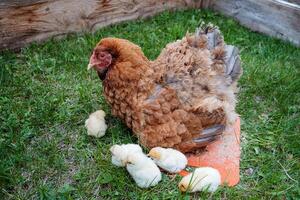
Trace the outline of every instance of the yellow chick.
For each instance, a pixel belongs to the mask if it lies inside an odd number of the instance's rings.
[[[178,188],[183,192],[193,192],[202,191],[215,192],[220,184],[221,182],[221,177],[219,171],[213,168],[209,167],[202,167],[201,168],[197,168],[194,172],[182,178],[182,179],[179,183]]]
[[[175,150],[176,149],[168,148],[156,147],[151,149],[148,155],[149,156],[153,159],[156,164],[163,169],[171,173],[177,173],[184,169],[186,167],[187,163],[187,159],[185,155],[179,151]]]
[[[126,164],[128,155],[130,155],[136,153],[142,153],[142,149],[139,145],[135,144],[123,144],[121,145],[113,145],[110,149],[110,151],[112,155],[112,160],[111,158],[112,164],[113,164],[120,167],[124,167]]]
[[[146,188],[157,185],[160,180],[161,182],[161,173],[159,169],[152,160],[142,153],[136,153],[134,154],[130,154],[127,159],[126,166],[126,168],[129,173],[132,177],[138,186],[142,188]]]
[[[104,136],[107,128],[107,126],[105,122],[105,113],[103,110],[99,110],[95,112],[91,114],[90,114],[89,118],[85,121],[85,126],[87,129],[88,136],[89,135],[96,137],[100,137]]]

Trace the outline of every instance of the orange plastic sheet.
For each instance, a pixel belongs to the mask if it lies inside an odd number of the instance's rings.
[[[229,128],[222,134],[220,138],[211,144],[207,146],[205,151],[195,155],[188,156],[188,166],[195,167],[212,167],[218,170],[221,174],[222,184],[230,186],[237,185],[240,179],[239,172],[240,150],[240,119],[238,118],[234,126]],[[183,176],[187,175],[189,172],[183,170],[179,174]]]

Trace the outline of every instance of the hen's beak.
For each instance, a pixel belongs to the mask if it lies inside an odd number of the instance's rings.
[[[87,70],[89,70],[94,67],[94,65],[90,63],[89,63],[87,67]]]

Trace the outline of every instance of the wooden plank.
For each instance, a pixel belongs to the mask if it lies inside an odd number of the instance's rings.
[[[45,2],[49,2],[50,0],[1,0],[0,3],[0,8],[5,8],[21,6],[26,6],[39,3]],[[55,0],[52,0],[53,1]]]
[[[119,22],[152,16],[164,10],[169,10],[187,8],[206,8],[210,7],[227,15],[232,16],[242,24],[254,30],[270,35],[288,40],[299,46],[300,46],[300,11],[299,0],[291,0],[287,1],[281,0],[245,0],[241,1],[233,0],[164,0],[162,1],[150,0],[49,0],[0,0],[0,51],[4,49],[17,49],[26,45],[34,41],[43,41],[50,37],[59,37],[69,33],[88,32],[92,32],[102,27]]]
[[[2,0],[0,3],[0,51],[4,49],[16,49],[24,46],[34,41],[43,41],[50,37],[56,37],[64,35],[68,33],[83,32],[92,32],[104,26],[129,20],[133,20],[139,18],[145,18],[166,10],[179,9],[189,7],[207,6],[207,0],[165,0],[161,1],[151,0],[68,0]]]
[[[300,9],[299,0],[297,5],[296,0],[285,1],[283,0],[245,0],[241,1],[231,0],[212,0],[211,4],[211,8],[222,13],[233,17],[237,20],[243,25],[255,31],[261,32],[275,37],[290,41],[291,42],[300,47]]]

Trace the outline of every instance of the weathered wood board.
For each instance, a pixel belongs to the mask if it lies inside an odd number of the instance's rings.
[[[161,1],[151,0],[0,0],[0,51],[7,48],[12,49],[16,49],[34,41],[42,41],[50,37],[57,37],[68,33],[83,32],[92,32],[102,27],[119,22],[152,16],[162,11],[190,7],[199,7],[205,5],[205,0],[201,1],[187,0],[165,0]]]
[[[218,0],[212,0],[210,4],[211,8],[222,13],[233,17],[237,20],[243,25],[255,31],[261,32],[275,37],[290,41],[300,47],[300,0],[292,0],[288,1],[280,0]]]
[[[6,49],[17,49],[26,45],[34,41],[43,41],[48,38],[53,37],[58,37],[68,34],[66,33],[92,32],[102,27],[119,22],[141,18],[149,17],[165,10],[169,10],[189,8],[211,8],[224,14],[232,16],[242,24],[254,30],[284,39],[288,40],[300,47],[300,0],[291,0],[287,1],[281,0],[160,0],[162,1],[154,0],[0,0],[0,51]]]

